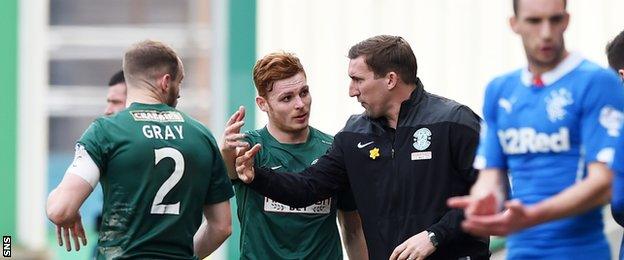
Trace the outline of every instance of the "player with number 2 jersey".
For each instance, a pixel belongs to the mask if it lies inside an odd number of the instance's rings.
[[[134,252],[157,252],[159,257],[168,258],[183,255],[192,254],[192,236],[201,224],[202,206],[228,200],[233,194],[217,145],[211,133],[201,124],[179,111],[164,104],[145,104],[133,103],[130,107],[111,117],[103,117],[94,121],[77,143],[78,149],[84,148],[101,171],[100,180],[104,194],[103,221],[99,239],[98,254],[109,255],[116,255],[123,252],[124,256],[135,256]]]

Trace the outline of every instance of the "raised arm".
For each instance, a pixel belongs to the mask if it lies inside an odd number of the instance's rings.
[[[248,148],[249,144],[243,141],[245,134],[241,134],[240,131],[244,124],[245,110],[244,106],[240,106],[238,110],[231,116],[226,125],[222,139],[222,143],[220,148],[220,152],[223,158],[224,162],[226,166],[228,177],[233,180],[238,178],[236,172],[235,167],[236,151],[239,147],[243,147]]]
[[[256,144],[250,149],[243,149],[236,160],[236,169],[239,179],[261,194],[281,203],[296,207],[304,207],[316,202],[330,197],[334,195],[338,192],[347,188],[349,184],[341,149],[339,146],[336,138],[328,153],[320,158],[317,163],[307,168],[301,173],[283,173],[277,174],[273,171],[269,169],[254,167],[254,156],[258,153],[261,148],[260,144]]]

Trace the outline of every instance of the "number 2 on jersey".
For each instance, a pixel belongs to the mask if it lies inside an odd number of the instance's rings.
[[[174,161],[174,170],[170,177],[163,183],[155,195],[150,214],[166,214],[179,215],[180,202],[173,204],[161,204],[164,198],[171,189],[179,182],[182,177],[185,167],[183,155],[178,150],[168,147],[155,149],[155,166],[164,158],[172,158]]]

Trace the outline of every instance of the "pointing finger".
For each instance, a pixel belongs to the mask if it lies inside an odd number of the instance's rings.
[[[471,197],[469,196],[460,196],[456,197],[453,197],[448,199],[447,201],[447,205],[452,208],[457,208],[464,209],[469,206],[472,201]]]
[[[245,152],[245,156],[248,158],[252,158],[259,152],[261,148],[261,144],[255,144],[249,151]]]
[[[240,110],[238,111],[237,111],[233,114],[232,115],[228,120],[226,124],[226,126],[230,126],[231,125],[237,121],[238,121],[237,118],[238,120]]]
[[[226,136],[227,135],[233,133],[239,133],[241,128],[245,123],[244,121],[238,121],[226,127],[225,131],[224,131]]]
[[[236,119],[236,121],[240,121],[244,119],[245,115],[245,108],[244,106],[240,106],[238,111],[238,115]]]

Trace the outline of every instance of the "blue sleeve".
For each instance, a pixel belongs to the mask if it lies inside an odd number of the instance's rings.
[[[480,169],[490,168],[507,169],[507,159],[503,151],[497,134],[498,130],[497,123],[497,104],[499,97],[500,82],[495,80],[488,85],[486,89],[483,108],[484,121],[482,123],[480,141],[477,151],[477,155],[475,161],[475,168]]]
[[[614,157],[615,148],[614,145],[621,133],[624,116],[622,109],[624,106],[624,90],[616,75],[605,70],[602,70],[593,76],[583,96],[582,105],[581,134],[582,141],[585,151],[585,157],[586,163],[597,162],[601,162],[611,165]]]

